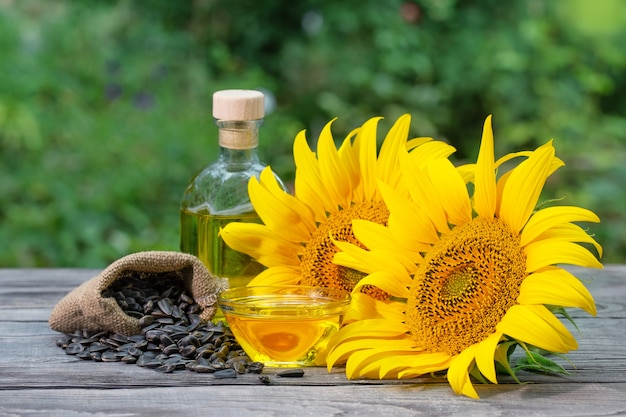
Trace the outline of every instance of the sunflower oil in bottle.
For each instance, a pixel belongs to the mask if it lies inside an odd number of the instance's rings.
[[[213,94],[213,116],[218,129],[219,152],[217,161],[208,166],[193,178],[183,194],[180,210],[180,251],[195,255],[201,260],[210,272],[220,277],[228,279],[230,288],[246,286],[265,267],[247,255],[236,251],[227,246],[219,235],[220,229],[230,222],[261,222],[250,201],[248,193],[248,182],[251,177],[258,177],[265,166],[260,161],[257,154],[258,132],[264,117],[264,96],[261,92],[253,90],[221,90]]]

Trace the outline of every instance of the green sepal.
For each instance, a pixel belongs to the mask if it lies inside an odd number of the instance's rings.
[[[474,365],[471,369],[469,373],[469,374],[479,382],[483,384],[489,384],[490,382],[481,373],[476,365]]]
[[[565,309],[564,307],[552,305],[546,305],[546,306],[553,314],[562,316],[570,322],[576,329],[576,330],[580,332],[580,330],[576,324],[574,320]]]
[[[510,375],[516,382],[520,384],[522,383],[517,377],[515,373],[516,371],[511,367],[510,362],[510,358],[512,354],[515,350],[518,344],[517,341],[512,340],[510,341],[506,341],[499,344],[494,355],[494,359],[496,363],[496,371],[500,373],[506,373]]]
[[[529,348],[525,346],[525,356],[517,360],[516,365],[512,371],[516,373],[522,370],[541,373],[569,375],[569,373],[560,365],[545,356],[552,353],[536,348]]]

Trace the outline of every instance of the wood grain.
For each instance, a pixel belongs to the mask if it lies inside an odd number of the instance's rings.
[[[570,362],[560,362],[571,374],[559,377],[526,373],[522,378],[530,384],[518,385],[503,375],[499,385],[476,385],[481,398],[477,401],[454,395],[445,380],[429,377],[397,381],[347,380],[341,368],[328,372],[322,368],[308,368],[302,379],[280,379],[271,368],[264,371],[271,381],[269,385],[262,384],[257,375],[247,374],[231,380],[219,380],[210,375],[184,371],[168,374],[121,363],[95,363],[67,355],[54,344],[59,334],[48,328],[47,319],[53,306],[70,290],[100,272],[96,270],[64,269],[0,269],[0,416],[85,415],[111,416],[158,415],[171,414],[213,416],[281,416],[290,415],[307,416],[381,415],[390,416],[440,416],[454,414],[470,416],[498,416],[516,413],[526,416],[613,416],[626,414],[626,266],[613,265],[599,271],[571,268],[572,272],[583,279],[594,296],[598,309],[597,318],[573,309],[579,331],[570,327],[579,342],[579,349],[568,355]]]

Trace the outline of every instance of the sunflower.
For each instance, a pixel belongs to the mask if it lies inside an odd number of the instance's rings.
[[[422,161],[445,158],[454,152],[454,147],[427,137],[408,140],[410,115],[402,115],[393,125],[387,134],[378,153],[376,135],[379,118],[372,118],[349,134],[337,150],[331,130],[332,120],[322,129],[317,144],[317,156],[308,146],[304,130],[294,139],[295,181],[295,196],[281,190],[269,167],[262,172],[259,179],[252,178],[249,183],[250,200],[264,224],[231,223],[221,230],[221,236],[231,248],[249,255],[268,268],[251,281],[248,285],[277,285],[281,284],[322,286],[342,289],[350,292],[364,274],[355,270],[334,264],[332,260],[337,251],[334,241],[358,243],[352,232],[352,219],[364,219],[381,225],[387,223],[389,212],[378,190],[378,180],[393,186],[401,186],[397,156],[402,151],[410,152],[410,157]],[[386,297],[374,288],[369,292],[380,298]],[[408,190],[404,188],[398,192],[406,194]]]
[[[557,158],[551,141],[533,151],[510,154],[495,162],[491,116],[485,121],[477,164],[456,168],[446,159],[434,160],[417,167],[404,152],[398,157],[409,193],[408,197],[381,183],[380,189],[390,213],[387,226],[361,220],[353,221],[354,235],[366,247],[339,242],[335,262],[339,265],[370,273],[355,286],[352,305],[357,313],[334,337],[326,360],[329,370],[336,364],[346,361],[346,373],[349,378],[405,378],[443,371],[455,393],[478,398],[469,375],[497,384],[496,363],[514,375],[509,356],[517,345],[529,353],[545,351],[562,354],[578,347],[575,339],[556,315],[568,307],[576,307],[596,315],[594,300],[582,283],[569,272],[556,265],[565,264],[601,268],[600,263],[584,243],[595,247],[601,258],[601,246],[575,222],[599,222],[598,217],[591,211],[573,206],[554,206],[537,209],[537,203],[546,179],[564,163]],[[375,287],[391,295],[387,300],[377,300],[357,291],[364,285]],[[513,168],[496,176],[497,169],[514,158],[524,158]]]

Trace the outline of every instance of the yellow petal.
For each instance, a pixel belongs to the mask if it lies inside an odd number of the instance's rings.
[[[419,137],[415,138],[412,138],[407,141],[406,146],[406,150],[409,151],[422,145],[433,140],[433,138],[429,137]]]
[[[335,241],[334,243],[339,251],[333,255],[333,263],[344,267],[360,271],[368,274],[378,269],[378,265],[370,259],[369,254],[370,252],[355,245],[347,242]]]
[[[457,172],[453,164],[448,159],[439,159],[431,162],[428,166],[428,174],[434,186],[434,190],[439,197],[440,201],[445,202],[444,209],[448,217],[448,222],[457,225],[464,224],[470,222],[472,218],[472,210],[470,200],[465,182]]]
[[[328,346],[328,353],[326,361],[330,370],[334,364],[345,359],[348,355],[357,350],[372,347],[373,340],[395,339],[404,337],[407,331],[406,327],[399,322],[395,322],[385,319],[366,319],[345,325],[331,337]]]
[[[361,180],[361,169],[360,160],[359,139],[358,135],[362,128],[361,127],[357,127],[350,132],[345,138],[339,150],[339,154],[342,159],[345,169],[352,174],[351,176],[353,183],[352,187],[353,191],[352,200],[358,202],[366,201],[366,200],[363,188],[364,186]]]
[[[467,397],[478,399],[479,397],[471,383],[469,375],[469,370],[474,365],[475,355],[477,349],[477,345],[472,345],[453,358],[447,373],[447,379],[453,390],[456,394],[469,396]]]
[[[407,333],[407,327],[401,322],[395,322],[391,320],[381,319],[365,319],[342,327],[332,338],[333,341],[344,341],[362,338],[394,338]]]
[[[411,162],[418,168],[425,168],[429,161],[439,159],[444,159],[448,157],[456,151],[456,149],[450,145],[444,142],[431,140],[432,141],[427,142],[422,145],[411,150],[409,154]]]
[[[351,187],[351,182],[347,172],[344,168],[336,147],[334,139],[331,132],[331,123],[327,123],[320,134],[317,143],[317,149],[321,180],[331,199],[338,204],[345,208],[349,206],[352,193]]]
[[[571,242],[582,243],[590,243],[595,247],[598,253],[598,257],[602,257],[603,252],[600,244],[584,230],[580,226],[569,223],[566,224],[555,226],[545,231],[538,236],[535,240],[554,239]]]
[[[390,363],[396,364],[400,370],[406,368],[405,360],[421,354],[421,350],[414,348],[414,341],[406,338],[404,339],[385,340],[386,344],[381,344],[382,341],[373,341],[373,349],[368,350],[370,354],[366,364],[357,370],[361,376],[383,379],[390,378],[398,378],[398,373],[396,372],[390,375],[389,372],[384,371],[383,368]]]
[[[582,221],[587,222],[598,222],[601,220],[591,211],[583,208],[572,206],[557,206],[555,207],[549,207],[538,211],[532,215],[523,230],[521,236],[521,245],[524,246],[536,239],[539,235],[552,227],[565,223]]]
[[[302,170],[315,176],[318,182],[320,182],[319,166],[314,152],[309,147],[304,130],[299,132],[294,140],[293,149],[294,159],[296,168]]]
[[[237,251],[247,254],[265,266],[284,265],[299,265],[298,254],[301,247],[300,243],[289,242],[262,224],[233,222],[228,224],[220,230],[220,236],[228,246]]]
[[[404,114],[397,119],[387,134],[381,146],[377,164],[377,174],[378,178],[389,184],[393,185],[399,183],[400,172],[398,168],[398,155],[401,149],[405,149],[409,132],[411,118],[409,114]]]
[[[565,164],[562,160],[555,156],[553,156],[548,169],[548,173],[547,175],[548,177],[554,173],[557,169],[565,165]],[[554,148],[553,147],[552,140],[549,140],[549,141],[542,145],[537,148],[537,150],[548,149]]]
[[[509,356],[508,354],[509,348],[518,342],[513,341],[507,341],[501,343],[497,346],[495,355],[494,356],[494,360],[510,373],[513,373],[511,366]],[[512,377],[518,382],[520,381],[514,376]]]
[[[314,215],[316,222],[322,223],[327,220],[327,211],[324,202],[317,192],[315,188],[308,183],[304,175],[296,175],[294,183],[295,189],[295,197],[301,201],[306,203]]]
[[[536,150],[528,159],[524,161],[512,171],[502,191],[502,199],[500,205],[500,216],[511,228],[516,233],[520,231],[528,220],[536,204],[549,173],[550,164],[554,156],[554,147],[544,147]]]
[[[311,151],[303,130],[295,137],[293,148],[294,160],[296,168],[295,182],[296,186],[296,195],[303,201],[307,202],[310,206],[314,207],[318,201],[321,202],[323,207],[329,210],[336,205],[327,192],[325,185],[322,180],[318,161],[315,154]],[[315,207],[316,216],[320,215],[318,207]]]
[[[435,141],[431,138],[423,137],[411,139],[408,143],[405,150],[401,151],[397,158],[399,163],[400,154],[407,160],[407,164],[411,165],[416,169],[421,170],[425,170],[428,163],[433,160],[447,158],[457,150],[453,146],[441,141]],[[408,191],[406,182],[403,177],[404,174],[401,169],[396,169],[397,176],[385,182],[397,190],[402,194],[406,194]]]
[[[301,278],[301,276],[297,268],[285,266],[274,266],[263,271],[250,282],[249,281],[248,286],[263,286],[286,285],[299,285]]]
[[[500,175],[500,177],[497,181],[496,190],[497,190],[496,201],[496,213],[500,214],[502,205],[503,195],[503,191],[513,171],[509,171]]]
[[[376,132],[378,123],[381,118],[376,117],[370,119],[363,124],[356,137],[354,144],[359,153],[360,172],[361,176],[363,194],[363,198],[367,201],[373,200],[377,190],[376,166],[377,156]]]
[[[344,140],[338,151],[338,154],[341,161],[342,170],[344,171],[346,180],[350,183],[349,187],[352,201],[363,201],[362,195],[357,196],[359,187],[361,181],[359,164],[358,155],[352,145],[352,136],[347,136]]]
[[[421,211],[428,216],[438,231],[443,232],[449,231],[449,227],[446,216],[446,212],[444,208],[444,202],[440,200],[439,196],[429,178],[425,168],[421,168],[414,163],[407,152],[401,152],[399,156],[399,160],[403,175],[403,179],[413,202],[418,205]]]
[[[369,249],[384,249],[398,246],[389,228],[383,225],[370,221],[359,219],[352,219],[352,230],[356,238]]]
[[[405,353],[405,350],[398,350],[394,347],[402,342],[395,340],[389,346],[377,347],[382,341],[370,341],[370,346],[374,346],[374,348],[353,352],[348,359],[346,363],[346,375],[348,379],[353,379],[359,377],[380,378],[379,369],[376,367],[369,366],[380,359]],[[364,372],[366,368],[368,372]]]
[[[498,159],[495,164],[495,167],[498,168],[506,162],[519,157],[530,157],[534,151],[519,151],[521,152],[511,153],[506,155]],[[548,176],[555,172],[556,170],[564,165],[563,161],[558,158],[559,157],[554,156],[550,164],[548,171]],[[548,141],[547,143],[536,149],[539,149],[552,146],[552,141]]]
[[[567,329],[547,308],[542,305],[513,305],[507,312],[501,321],[497,326],[497,330],[515,339],[519,340],[548,351],[558,353],[565,353],[578,347],[575,339]]]
[[[406,298],[409,296],[409,288],[412,283],[412,281],[409,276],[405,273],[399,276],[387,271],[378,271],[368,275],[359,281],[355,286],[353,290],[355,292],[359,291],[364,286],[371,285],[376,287],[395,297]]]
[[[478,344],[478,348],[476,350],[476,364],[483,375],[492,383],[497,384],[495,365],[494,358],[497,346],[502,336],[499,332],[491,335]]]
[[[493,218],[496,206],[496,180],[494,158],[494,150],[493,135],[491,123],[491,114],[485,121],[483,129],[483,133],[478,157],[476,165],[475,177],[474,206],[479,216],[487,218]]]
[[[405,377],[409,375],[413,376],[422,375],[447,369],[451,358],[448,354],[440,352],[432,353],[416,351],[406,355],[398,355],[388,358],[380,362],[380,379],[395,376],[399,378]]]
[[[432,222],[425,212],[417,205],[412,201],[402,196],[393,189],[384,183],[380,183],[379,187],[384,200],[391,213],[389,222],[394,224],[389,225],[391,232],[398,241],[401,247],[406,247],[416,249],[422,249],[423,244],[432,244],[439,241],[439,236]],[[393,215],[393,221],[390,219]]]
[[[353,293],[351,297],[351,307],[344,320],[346,324],[350,321],[362,320],[367,319],[382,318],[402,323],[405,319],[404,314],[406,308],[406,304],[397,301],[379,300],[373,298],[364,293]]]
[[[388,259],[392,259],[403,265],[410,274],[415,270],[417,264],[421,262],[423,258],[420,253],[429,249],[429,245],[411,242],[415,244],[410,245],[400,241],[395,237],[399,233],[393,234],[390,228],[373,222],[359,219],[352,220],[353,232],[356,238],[368,248],[379,253],[390,253]]]
[[[386,250],[368,251],[347,242],[333,241],[340,251],[335,254],[333,258],[333,263],[367,273],[384,270],[388,271],[404,279],[403,275],[407,275],[407,270],[399,260],[394,256],[390,256],[390,249]]]
[[[558,268],[551,268],[541,272],[536,272],[527,277],[523,282],[520,288],[520,294],[517,300],[519,304],[545,304],[566,307],[575,307],[580,308],[586,311],[590,314],[595,315],[596,311],[595,303],[592,296],[584,285],[573,275],[564,269]]]
[[[349,357],[355,352],[371,348],[372,339],[363,338],[344,342],[332,347],[327,353],[326,358],[326,363],[328,371],[332,370],[332,367],[339,364],[344,364]]]
[[[466,184],[474,181],[475,175],[476,164],[465,164],[457,167],[457,171],[461,176]]]
[[[315,223],[313,214],[308,207],[296,198],[279,189],[275,189],[268,185],[276,181],[270,170],[266,168],[261,175],[261,184],[255,178],[251,178],[248,188],[251,201],[257,213],[267,227],[281,234],[284,239],[290,240],[296,242],[303,242],[308,240],[311,232],[315,229]],[[271,179],[266,174],[270,175]]]
[[[534,242],[526,246],[527,262],[527,272],[535,272],[547,266],[559,264],[567,264],[595,268],[602,268],[602,265],[589,250],[577,244],[556,239],[547,239]]]

